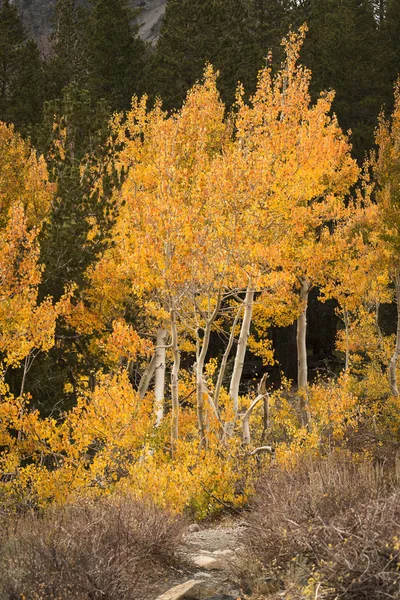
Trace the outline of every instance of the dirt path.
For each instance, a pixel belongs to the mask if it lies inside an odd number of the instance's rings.
[[[221,523],[221,524],[205,527],[190,526],[185,535],[180,553],[182,564],[182,574],[166,585],[163,594],[157,596],[156,600],[238,600],[241,596],[234,575],[234,564],[237,556],[240,551],[240,538],[243,532],[243,527],[241,523]],[[185,592],[185,586],[189,589]]]
[[[243,526],[238,524],[225,525],[224,523],[219,525],[205,528],[200,528],[199,531],[189,531],[185,537],[185,545],[191,552],[195,551],[214,552],[228,550],[234,550],[240,546],[240,538],[243,532]]]

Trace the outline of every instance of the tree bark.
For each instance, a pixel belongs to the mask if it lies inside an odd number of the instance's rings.
[[[198,424],[200,443],[199,442],[200,448],[207,448],[207,435],[206,412],[204,400],[204,388],[203,375],[205,356],[208,348],[209,340],[209,330],[207,326],[205,327],[202,348],[200,353],[197,357],[196,366],[196,388],[197,410]]]
[[[264,400],[264,395],[258,395],[252,403],[248,410],[246,412],[243,421],[243,445],[250,445],[251,441],[250,427],[249,423],[250,417],[254,409],[260,401]]]
[[[297,344],[298,366],[298,389],[300,397],[300,407],[302,415],[302,421],[303,425],[307,425],[309,421],[309,416],[307,410],[307,394],[308,372],[306,340],[307,326],[307,316],[308,298],[310,286],[310,282],[307,278],[303,277],[300,280],[300,299],[302,308],[302,312],[297,320]]]
[[[168,335],[168,331],[162,327],[157,330],[155,357],[155,400],[154,409],[156,417],[156,428],[160,425],[164,415],[165,382],[166,360],[166,347]]]
[[[229,340],[222,359],[221,364],[219,371],[214,393],[214,404],[216,408],[218,408],[219,398],[223,380],[225,374],[227,362],[234,342],[235,331],[237,324],[242,309],[242,305],[238,311],[235,317],[231,330]]]
[[[138,392],[142,400],[146,394],[152,378],[154,374],[155,370],[156,358],[156,354],[154,354],[151,360],[141,378],[138,388]]]
[[[171,428],[171,451],[173,456],[174,452],[175,446],[179,436],[179,392],[178,388],[180,364],[180,352],[178,342],[178,337],[176,317],[176,307],[174,301],[171,306],[170,315],[171,313],[171,344],[173,359],[173,363],[171,373],[171,401],[172,405]]]
[[[258,391],[258,395],[247,410],[243,419],[243,445],[250,445],[251,441],[250,424],[250,418],[252,413],[254,409],[260,401],[264,402],[268,401],[269,395],[266,389],[266,384],[267,374],[264,374],[260,383]]]
[[[237,417],[238,409],[239,390],[243,369],[248,340],[252,318],[255,291],[250,284],[246,292],[244,304],[244,312],[240,336],[238,342],[233,372],[231,380],[229,392],[232,403],[234,415],[235,419]]]
[[[397,269],[395,277],[396,294],[397,312],[397,323],[396,340],[395,349],[389,365],[389,382],[391,393],[395,396],[399,396],[399,392],[397,382],[397,365],[400,354],[400,269]]]
[[[265,440],[268,430],[269,432],[270,424],[270,399],[269,394],[267,394],[264,399],[263,404],[263,429],[261,437],[262,444]]]
[[[207,448],[207,435],[206,410],[204,401],[204,397],[206,392],[204,388],[204,366],[205,360],[209,346],[211,330],[213,324],[219,312],[221,303],[221,290],[219,290],[216,306],[211,316],[203,315],[205,321],[204,334],[201,346],[201,350],[197,353],[196,370],[197,409],[200,444],[200,448]]]
[[[348,312],[346,307],[344,307],[343,310],[344,319],[345,331],[345,370],[346,374],[349,370],[350,366],[350,361],[349,340],[349,323]]]

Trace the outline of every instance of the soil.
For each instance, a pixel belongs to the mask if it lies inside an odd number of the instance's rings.
[[[190,526],[184,536],[177,562],[179,567],[172,571],[170,577],[159,585],[156,594],[151,596],[151,600],[156,600],[160,595],[174,587],[192,579],[203,581],[198,590],[193,593],[183,597],[182,600],[241,600],[240,590],[234,575],[234,565],[241,548],[241,537],[244,531],[245,524],[241,521],[235,521],[229,520],[215,524],[198,526],[194,525]],[[206,567],[196,565],[197,561],[211,563]]]

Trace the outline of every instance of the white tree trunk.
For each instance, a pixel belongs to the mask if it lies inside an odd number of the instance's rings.
[[[152,378],[154,374],[155,370],[156,359],[156,355],[154,354],[151,360],[141,378],[138,388],[138,393],[142,399],[146,394]]]
[[[389,365],[389,382],[391,393],[395,396],[399,396],[399,392],[397,382],[397,365],[400,354],[400,270],[397,270],[395,278],[396,292],[397,314],[397,325],[396,340],[395,349]]]
[[[215,308],[213,312],[210,316],[202,313],[202,315],[205,320],[204,334],[201,345],[201,350],[197,352],[196,363],[196,380],[197,402],[197,409],[200,444],[200,448],[207,448],[207,417],[204,399],[207,392],[204,382],[204,365],[209,346],[211,330],[214,322],[218,315],[220,308],[222,295],[220,289],[219,291]],[[198,338],[198,344],[200,341]]]
[[[252,318],[255,291],[250,284],[247,290],[244,305],[244,312],[240,336],[238,342],[233,372],[231,380],[229,392],[232,403],[233,410],[235,418],[236,418],[238,411],[239,388],[241,380],[250,329]]]
[[[168,336],[168,331],[162,327],[157,330],[155,358],[155,400],[154,409],[156,416],[156,428],[160,425],[164,416],[165,383],[166,361],[166,347]]]
[[[238,311],[233,322],[227,346],[222,359],[221,364],[219,371],[214,393],[214,405],[218,410],[219,398],[223,380],[225,374],[227,363],[233,344],[235,335],[235,331],[242,308],[242,305]]]
[[[270,425],[270,399],[269,394],[266,394],[266,395],[263,402],[263,429],[261,437],[261,441],[264,442],[268,431],[269,431]]]
[[[261,400],[264,404],[264,412],[265,410],[265,403],[269,404],[269,395],[266,388],[266,383],[268,376],[267,374],[264,374],[262,378],[258,387],[258,394],[256,398],[252,403],[246,412],[243,419],[243,445],[250,445],[251,441],[250,424],[250,418],[252,413],[254,409]],[[266,431],[265,422],[265,413],[264,416],[264,426],[263,437]]]
[[[204,362],[202,363],[198,360],[196,367],[196,383],[197,405],[197,413],[198,421],[199,437],[200,441],[199,444],[200,448],[207,448],[207,431],[206,414],[206,410],[204,400],[204,389],[203,374]]]
[[[243,445],[250,445],[251,441],[250,427],[249,423],[252,412],[259,402],[265,399],[265,395],[258,395],[246,412],[243,421]]]
[[[307,278],[301,278],[300,283],[300,299],[302,308],[302,312],[297,320],[297,344],[298,366],[298,390],[300,393],[300,407],[302,415],[302,419],[303,425],[307,425],[309,421],[309,416],[307,412],[307,392],[308,376],[307,353],[306,343],[307,323],[307,312],[310,283]]]
[[[206,392],[204,384],[204,365],[206,354],[208,350],[211,330],[211,322],[207,322],[204,332],[204,336],[201,350],[197,357],[196,366],[196,381],[197,403],[197,410],[200,444],[200,448],[207,448],[207,428],[206,409],[204,401],[204,397]]]
[[[179,435],[179,392],[178,388],[180,364],[180,354],[178,342],[178,337],[176,317],[176,310],[175,303],[173,302],[170,310],[171,318],[171,344],[173,359],[173,363],[171,373],[171,401],[172,405],[171,428],[171,446],[172,454],[174,453],[175,445]]]

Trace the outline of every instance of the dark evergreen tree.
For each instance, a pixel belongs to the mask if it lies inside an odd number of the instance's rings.
[[[67,286],[74,284],[73,303],[81,300],[88,284],[87,269],[94,265],[107,247],[112,243],[111,230],[115,220],[117,207],[112,197],[114,189],[120,185],[123,174],[117,171],[114,165],[115,151],[108,126],[110,111],[104,101],[92,105],[88,92],[78,88],[76,84],[72,84],[65,89],[61,100],[47,102],[45,109],[45,119],[38,136],[38,146],[47,158],[50,176],[56,187],[55,199],[50,213],[40,235],[41,262],[44,266],[42,282],[40,289],[40,300],[50,295],[56,302],[62,296]],[[61,411],[76,401],[76,380],[83,376],[88,377],[100,367],[95,358],[89,350],[91,336],[79,334],[60,318],[56,328],[56,344],[48,353],[39,355],[28,374],[28,381],[34,404],[47,414],[53,410],[55,397]],[[13,374],[15,381],[10,383],[18,390],[18,371]],[[101,178],[101,186],[96,185]]]
[[[85,25],[88,16],[87,9],[83,7],[75,0],[58,0],[55,11],[53,33],[51,37],[52,51],[51,57],[47,64],[46,74],[47,78],[47,99],[59,98],[64,88],[71,83],[75,83],[81,87],[87,87],[88,72],[87,55],[87,40],[85,32]]]
[[[41,109],[43,101],[43,69],[39,51],[34,41],[28,39],[17,9],[7,0],[0,0],[0,120],[7,122],[13,122],[19,129],[27,130],[29,126],[41,120]]]
[[[126,0],[93,0],[87,23],[87,39],[88,81],[91,94],[94,99],[104,98],[113,110],[121,110],[129,108],[132,96],[141,92],[141,84],[145,62],[146,44],[138,37],[138,28],[132,23],[136,13],[130,9]]]
[[[373,135],[380,109],[386,97],[385,86],[385,78],[379,44],[379,30],[372,3],[368,0],[307,0],[299,4],[295,12],[297,22],[307,21],[309,28],[301,58],[312,71],[312,89],[315,98],[322,89],[334,89],[336,93],[335,101],[333,107],[344,130],[352,129],[351,139],[356,156],[362,160],[365,152],[373,145]]]
[[[7,121],[11,104],[16,92],[18,77],[18,73],[21,61],[21,51],[26,40],[26,34],[16,8],[12,6],[8,0],[2,0],[0,7],[0,108],[0,119]]]
[[[267,56],[268,52],[272,52],[273,65],[279,67],[284,57],[284,52],[281,42],[283,37],[287,35],[293,20],[292,4],[290,0],[250,0],[251,13],[254,24],[254,42],[256,50],[254,54],[256,62],[250,71],[257,72],[263,65],[263,59]]]
[[[391,83],[393,83],[400,74],[400,0],[388,0],[386,15],[386,21],[383,28],[384,38],[389,44],[389,58],[388,56]]]
[[[84,278],[86,270],[103,250],[108,238],[112,222],[109,203],[109,187],[106,182],[104,194],[100,197],[98,191],[94,191],[96,179],[105,177],[107,183],[109,175],[107,170],[112,160],[107,140],[109,135],[108,124],[110,110],[103,100],[93,106],[87,91],[79,89],[75,83],[64,89],[62,101],[47,102],[45,109],[45,117],[38,141],[39,147],[46,156],[51,179],[56,183],[57,188],[56,197],[49,220],[43,229],[41,243],[42,261],[45,266],[42,287],[42,296],[50,295],[59,300],[67,283],[75,283],[80,289],[84,284]],[[88,233],[93,227],[93,218],[96,225],[97,235],[88,241]]]
[[[166,108],[178,108],[182,103],[189,88],[201,77],[206,63],[210,62],[220,72],[219,87],[224,101],[231,105],[234,100],[237,84],[240,79],[247,89],[254,88],[255,76],[254,68],[260,53],[257,47],[256,18],[252,11],[251,3],[247,0],[169,0],[159,39],[153,56],[149,64],[147,84],[153,95],[160,95]]]

